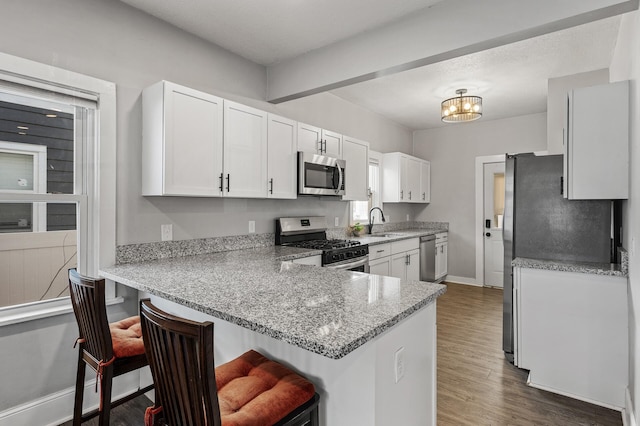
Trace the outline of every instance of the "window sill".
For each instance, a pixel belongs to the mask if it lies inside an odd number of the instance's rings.
[[[48,302],[39,302],[23,306],[0,309],[0,327],[17,324],[40,319],[66,314],[73,312],[72,306],[68,298],[60,300],[55,300]],[[107,306],[123,303],[124,297],[116,297],[106,301]]]

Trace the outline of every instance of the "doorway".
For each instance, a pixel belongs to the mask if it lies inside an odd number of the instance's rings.
[[[493,155],[476,157],[475,167],[476,211],[475,217],[476,221],[476,285],[503,288],[503,261],[502,220],[504,209],[504,175],[505,155]]]
[[[483,168],[484,182],[483,186],[484,236],[484,285],[503,288],[504,252],[502,232],[503,223],[505,192],[505,162],[496,162],[494,163],[485,163]]]

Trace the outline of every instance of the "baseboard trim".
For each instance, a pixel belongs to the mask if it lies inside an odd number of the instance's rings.
[[[624,408],[613,404],[595,400],[584,397],[560,390],[547,386],[538,384],[531,381],[531,372],[527,378],[527,385],[531,387],[539,389],[568,397],[574,399],[586,402],[591,404],[596,405],[618,411],[623,415]]]
[[[445,282],[475,286],[479,286],[481,287],[482,285],[477,283],[476,279],[472,278],[447,275],[444,280]]]
[[[31,425],[56,426],[72,419],[75,393],[75,387],[70,387],[9,409],[4,411],[0,412],[0,426]],[[117,399],[135,392],[140,381],[139,376],[129,378],[121,377],[125,380],[114,380],[113,389],[113,400]],[[96,381],[93,379],[85,383],[84,394],[84,412],[98,408],[99,401],[95,386]]]
[[[638,426],[635,413],[633,404],[629,390],[628,386],[625,391],[625,408],[622,413],[623,426]]]

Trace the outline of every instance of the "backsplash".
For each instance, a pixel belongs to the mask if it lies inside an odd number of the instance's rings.
[[[275,233],[266,233],[262,234],[254,234],[185,240],[180,240],[116,246],[116,264],[133,263],[173,257],[180,257],[218,252],[271,246],[275,244]],[[372,232],[388,232],[409,229],[439,229],[448,230],[448,222],[397,222],[399,223],[375,224]],[[327,238],[334,239],[346,239],[346,229],[342,227],[327,229]]]

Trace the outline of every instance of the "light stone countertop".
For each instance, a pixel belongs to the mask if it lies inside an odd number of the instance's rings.
[[[571,272],[610,276],[615,276],[626,277],[629,272],[623,268],[619,264],[603,263],[580,262],[562,261],[558,261],[535,259],[518,257],[512,261],[512,266],[533,269],[537,269],[555,271]]]
[[[116,265],[101,269],[100,274],[104,277],[177,303],[330,358],[338,360],[425,306],[431,304],[447,290],[445,285],[415,281],[405,281],[395,278],[295,264],[287,261],[320,253],[316,250],[308,250],[278,246],[266,247],[163,259]]]

